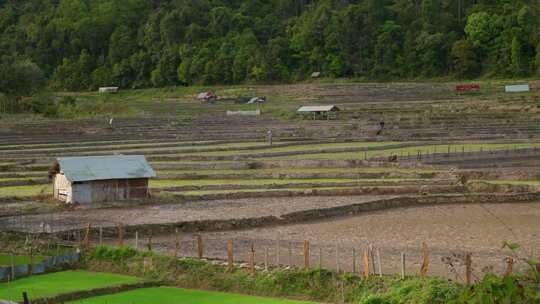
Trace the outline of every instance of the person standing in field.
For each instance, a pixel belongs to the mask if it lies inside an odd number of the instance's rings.
[[[267,134],[268,138],[269,145],[272,146],[273,144],[273,134],[271,130],[268,130]]]

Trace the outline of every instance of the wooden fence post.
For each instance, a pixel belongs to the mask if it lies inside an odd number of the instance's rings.
[[[228,240],[227,245],[228,266],[228,271],[231,272],[233,271],[234,267],[234,251],[233,240]]]
[[[401,255],[401,275],[402,279],[405,279],[406,271],[406,256],[405,252],[402,252]]]
[[[121,223],[119,224],[118,225],[118,243],[117,241],[118,247],[122,247],[124,244],[124,237],[123,224]]]
[[[335,250],[336,255],[335,259],[336,257],[336,269],[337,273],[340,273],[340,269],[339,256],[339,246],[336,242]]]
[[[201,235],[197,235],[197,245],[198,255],[198,259],[202,259],[204,254],[204,247],[202,237]]]
[[[378,268],[378,273],[379,277],[382,277],[382,263],[381,259],[380,250],[378,249],[377,248],[376,252]]]
[[[376,270],[375,265],[375,257],[373,247],[371,244],[369,247],[370,262],[371,266],[370,264],[371,273],[374,274],[375,274]]]
[[[15,278],[15,269],[14,254],[12,253],[10,257],[11,267],[11,278],[10,278],[12,282]]]
[[[514,259],[511,257],[507,257],[506,260],[507,265],[505,273],[505,276],[509,276],[511,275],[513,271]]]
[[[99,245],[102,246],[103,244],[103,228],[101,225],[99,228]]]
[[[292,255],[292,243],[290,240],[288,243],[288,263],[291,268],[293,266]]]
[[[278,239],[276,243],[276,263],[278,267],[281,265],[280,256],[280,240]]]
[[[420,273],[421,276],[424,277],[427,275],[429,264],[429,250],[426,243],[424,242],[422,245],[422,263]]]
[[[148,236],[148,241],[147,245],[148,251],[150,251],[151,253],[152,249],[152,232],[151,230]]]
[[[252,275],[255,275],[256,272],[255,267],[255,247],[253,242],[251,242],[250,255],[250,270]]]
[[[323,246],[319,245],[319,253],[318,268],[321,269],[322,269],[322,263],[323,257],[322,259],[323,251],[322,247]]]
[[[356,251],[353,247],[352,252],[352,273],[356,273]]]
[[[366,248],[364,248],[364,278],[367,279],[368,279],[370,274],[369,263],[370,263],[369,258],[369,250],[366,246]]]
[[[310,267],[310,242],[306,240],[304,242],[304,267],[305,269],[309,269]]]
[[[175,251],[174,255],[176,259],[177,258],[179,257],[180,249],[180,238],[178,230],[178,228],[176,228],[175,231]]]
[[[89,222],[87,225],[84,241],[84,245],[86,249],[89,249],[90,247],[90,239],[91,225]]]
[[[139,248],[139,234],[137,230],[135,232],[135,250],[138,250]]]
[[[472,269],[472,260],[471,253],[466,253],[465,261],[466,267],[466,284],[467,286],[471,285]]]
[[[268,247],[265,247],[264,263],[265,272],[266,270],[267,272],[269,268],[268,263],[268,255],[269,255],[268,251]]]

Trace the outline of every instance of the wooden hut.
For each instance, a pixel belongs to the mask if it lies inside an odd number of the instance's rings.
[[[49,172],[49,176],[53,181],[53,193],[55,198],[66,203],[90,203],[145,198],[149,196],[149,179],[156,176],[154,171],[143,156],[131,155],[115,155],[113,156],[69,157],[58,158]]]
[[[340,110],[337,106],[333,105],[329,105],[325,106],[303,106],[296,111],[301,114],[306,118],[312,118],[313,120],[320,119],[326,119],[328,120],[333,119],[337,119],[337,115]]]

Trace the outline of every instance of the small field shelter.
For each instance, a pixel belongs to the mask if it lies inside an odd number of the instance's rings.
[[[90,203],[145,198],[149,196],[149,179],[156,176],[155,172],[143,156],[135,155],[115,155],[109,156],[69,157],[58,157],[49,171],[49,176],[53,181],[53,194],[56,199],[68,203]]]
[[[341,109],[334,105],[327,105],[325,106],[304,106],[298,109],[297,112],[303,115],[304,118],[312,118],[313,120],[320,119],[326,119],[328,120],[333,119],[337,119],[337,114]]]

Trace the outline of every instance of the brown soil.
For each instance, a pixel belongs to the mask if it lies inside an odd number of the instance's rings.
[[[463,279],[463,258],[465,252],[472,252],[474,273],[477,278],[486,271],[504,272],[504,259],[511,252],[501,248],[504,241],[519,243],[522,247],[516,257],[527,258],[540,257],[540,202],[528,203],[489,205],[485,204],[458,206],[454,205],[406,208],[374,212],[361,215],[309,223],[235,231],[204,233],[205,257],[226,259],[225,243],[229,239],[235,239],[236,260],[247,261],[250,244],[254,241],[258,263],[263,263],[266,249],[270,265],[276,263],[277,244],[276,240],[280,239],[280,263],[289,265],[289,247],[291,263],[297,266],[303,265],[303,240],[311,241],[311,265],[319,263],[319,253],[323,254],[322,265],[328,268],[336,268],[336,243],[339,249],[340,268],[352,272],[353,248],[356,253],[356,270],[363,268],[359,257],[363,249],[370,245],[380,252],[383,272],[392,274],[400,272],[400,257],[402,252],[406,253],[407,273],[418,273],[421,259],[420,250],[422,242],[426,242],[430,251],[430,274],[444,276],[455,279]],[[175,235],[154,237],[154,249],[170,254],[174,253]],[[180,252],[182,256],[196,256],[196,243],[193,235],[183,235]],[[522,270],[526,269],[525,261],[519,260],[514,268]],[[450,258],[453,263],[455,272],[444,262],[442,258]],[[146,243],[145,236],[141,236],[141,245]]]
[[[40,231],[48,225],[55,231],[82,228],[86,227],[87,223],[91,223],[93,227],[102,226],[109,226],[113,227],[120,223],[131,226],[136,225],[169,223],[195,221],[236,219],[270,216],[277,216],[298,211],[336,207],[394,197],[392,196],[352,196],[348,197],[320,197],[266,198],[248,199],[226,200],[200,201],[166,205],[143,206],[128,208],[94,209],[83,209],[45,214],[7,217],[0,217],[0,227],[5,230],[31,231],[35,232]]]

